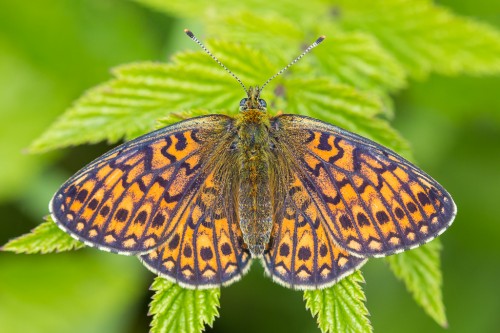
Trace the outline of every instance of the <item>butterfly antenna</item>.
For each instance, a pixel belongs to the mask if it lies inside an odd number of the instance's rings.
[[[291,62],[286,66],[270,78],[264,83],[260,89],[261,92],[265,86],[271,81],[275,78],[283,73],[296,63],[314,48],[320,44],[327,37],[323,36],[320,36],[317,40],[313,42],[310,46],[305,49],[304,52],[297,57]]]
[[[184,29],[184,31],[189,38],[190,38],[200,46],[211,58],[227,71],[230,75],[236,79],[238,83],[242,86],[246,93],[248,91],[247,89],[241,80],[231,71],[220,61],[205,47],[189,29]]]

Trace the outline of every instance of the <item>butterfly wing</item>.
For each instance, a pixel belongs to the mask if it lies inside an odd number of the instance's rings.
[[[230,130],[233,120],[229,117],[218,114],[190,119],[164,128],[123,144],[100,157],[75,174],[56,193],[48,206],[53,218],[60,228],[89,245],[105,250],[129,255],[149,252],[167,240],[175,231],[184,211],[202,188],[210,169],[220,157],[234,134]]]
[[[332,236],[336,244],[350,253],[361,257],[374,256],[385,256],[418,246],[433,239],[444,231],[452,222],[456,213],[456,207],[451,197],[442,186],[421,170],[392,151],[367,139],[315,119],[296,115],[282,115],[272,119],[271,125],[273,137],[288,160],[297,162],[293,167],[322,218],[327,233]]]
[[[188,288],[209,288],[222,285],[227,285],[239,279],[249,269],[251,261],[250,254],[243,246],[242,234],[237,219],[234,196],[227,195],[228,187],[221,185],[221,181],[235,178],[226,173],[231,171],[230,167],[226,172],[219,173],[218,177],[214,172],[206,178],[203,189],[190,204],[182,215],[175,231],[170,239],[158,248],[147,254],[140,257],[143,264],[156,274]]]
[[[285,198],[281,213],[277,213],[268,250],[264,252],[263,261],[266,272],[275,281],[285,286],[296,289],[314,289],[328,287],[360,267],[365,263],[366,259],[355,257],[339,247],[333,242],[331,236],[327,234],[324,226],[325,222],[316,207],[311,200],[306,188],[297,175],[293,175],[293,181]]]

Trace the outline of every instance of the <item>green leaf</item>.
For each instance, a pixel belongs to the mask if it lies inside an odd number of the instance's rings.
[[[298,55],[300,47],[310,43],[321,34],[328,34],[327,39],[306,58],[309,59],[317,58],[319,65],[310,67],[315,73],[325,75],[329,74],[339,82],[349,84],[361,89],[381,91],[387,90],[391,91],[405,87],[405,71],[392,55],[384,50],[373,36],[359,32],[343,32],[331,24],[322,24],[324,26],[299,28],[296,22],[277,14],[259,15],[253,12],[244,11],[226,16],[222,16],[218,21],[207,24],[207,28],[211,34],[225,39],[240,40],[273,56],[279,56],[284,65]]]
[[[314,55],[318,58],[320,66],[317,71],[325,75],[330,75],[340,82],[349,84],[359,89],[375,91],[394,91],[402,88],[406,85],[405,76],[405,71],[392,55],[384,50],[372,36],[368,34],[357,32],[354,33],[335,31],[325,40],[324,45],[314,50]],[[332,28],[324,29],[331,32]]]
[[[286,112],[306,115],[315,117],[350,131],[369,138],[406,156],[411,155],[407,144],[395,130],[390,127],[389,123],[375,116],[381,112],[382,106],[380,100],[375,97],[360,92],[348,86],[337,84],[325,78],[307,80],[301,79],[289,79],[284,83],[287,102]]]
[[[223,16],[230,16],[242,11],[249,12],[249,8],[254,13],[259,13],[263,15],[271,13],[276,13],[288,18],[299,24],[307,22],[310,25],[317,21],[317,15],[321,14],[325,7],[321,1],[315,0],[305,2],[301,1],[286,0],[276,1],[248,0],[243,2],[228,0],[213,0],[209,2],[202,0],[180,1],[148,0],[134,0],[137,2],[157,10],[170,14],[183,17],[193,18],[197,20],[202,20],[206,22],[217,22]],[[308,13],[316,13],[316,16],[310,15],[304,15]],[[246,24],[239,20],[238,24]]]
[[[231,35],[233,30],[246,39],[246,31],[250,34],[249,42],[256,39],[252,34],[262,25],[261,33],[267,35],[265,20],[283,17],[294,24],[289,34],[294,38],[317,33],[318,28],[323,26],[321,33],[328,34],[331,30],[324,28],[330,26],[332,21],[344,29],[375,36],[387,53],[391,53],[412,77],[422,78],[432,71],[447,75],[465,74],[491,74],[500,72],[500,32],[489,25],[455,15],[445,8],[435,5],[430,0],[383,0],[367,4],[366,0],[313,0],[302,2],[284,0],[264,3],[256,0],[241,3],[225,0],[214,0],[208,4],[201,0],[178,2],[155,0],[135,0],[145,5],[167,13],[192,18],[206,22],[210,31],[225,32],[224,39]],[[280,34],[286,33],[286,28],[291,24],[284,24],[280,30],[278,24],[273,24],[270,31],[275,32],[277,27]],[[249,8],[253,9],[249,17],[245,16]]]
[[[261,85],[271,76],[276,73],[277,65],[270,61],[267,55],[262,51],[243,43],[236,41],[229,41],[225,39],[212,39],[205,42],[206,46],[215,54],[220,61],[240,78],[246,86],[253,85]],[[188,67],[190,70],[188,74],[193,75],[195,80],[198,79],[199,74],[205,72],[210,72],[212,76],[213,84],[219,81],[221,77],[230,83],[233,88],[237,90],[238,94],[238,103],[241,98],[242,92],[241,88],[234,79],[220,67],[204,52],[182,52],[174,57],[174,62],[183,68]],[[202,85],[200,86],[195,86],[195,92],[205,92],[206,87]],[[232,104],[227,106],[234,108]],[[211,95],[212,100],[215,97]]]
[[[165,333],[170,332],[197,333],[202,331],[206,325],[212,326],[215,319],[219,314],[218,312],[220,293],[220,288],[208,289],[185,289],[176,284],[159,277],[156,277],[150,289],[155,291],[150,307],[150,315],[153,315],[151,326],[151,333]]]
[[[386,259],[397,278],[403,281],[417,303],[423,307],[424,311],[443,327],[447,327],[447,321],[442,296],[442,277],[439,254],[442,247],[440,241],[437,239],[418,248],[396,255],[387,257]]]
[[[59,228],[53,220],[49,217],[46,222],[43,223],[38,226],[29,233],[11,240],[1,248],[3,250],[18,253],[25,253],[29,254],[36,253],[46,253],[67,251],[81,248],[85,246],[85,244],[73,238]]]
[[[259,49],[269,52],[269,56],[274,56],[274,52],[283,55],[284,51],[297,53],[302,43],[312,42],[317,36],[307,36],[309,32],[300,27],[294,20],[278,12],[266,12],[260,14],[254,11],[242,10],[225,15],[220,15],[217,21],[211,20],[207,20],[207,31],[212,35],[226,40],[243,41],[247,44]]]
[[[188,119],[202,115],[206,115],[211,114],[210,110],[202,109],[192,109],[190,110],[185,110],[178,112],[170,112],[167,116],[160,118],[156,121],[155,129],[159,129],[172,124]]]
[[[365,0],[331,0],[331,4],[339,11],[339,22],[343,28],[358,31],[360,30],[375,36],[387,51],[391,52],[413,77],[422,78],[432,71],[447,75],[464,74],[489,74],[500,73],[500,33],[491,26],[455,15],[445,8],[435,5],[430,0],[384,0],[372,2],[369,6]]]
[[[156,119],[166,117],[172,112],[181,112],[195,108],[210,109],[212,114],[230,111],[237,112],[239,100],[246,95],[236,81],[203,52],[184,52],[176,55],[171,64],[151,63],[141,63],[126,65],[117,68],[112,72],[116,78],[89,91],[67,111],[37,140],[31,146],[31,151],[38,152],[85,143],[93,143],[105,140],[115,142],[123,138],[131,139],[154,129]],[[213,51],[229,67],[247,84],[261,83],[273,74],[275,68],[261,52],[239,44],[216,41],[208,44]]]
[[[368,318],[369,313],[365,305],[366,298],[360,284],[364,282],[363,276],[360,271],[358,271],[343,279],[333,286],[329,288],[317,290],[308,290],[304,292],[304,298],[306,302],[306,306],[317,319],[318,325],[322,332],[337,333],[354,332],[359,333],[368,332],[372,332],[372,327]]]

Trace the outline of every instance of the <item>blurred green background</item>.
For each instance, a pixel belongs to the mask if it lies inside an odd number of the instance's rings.
[[[119,64],[144,60],[166,61],[168,56],[192,43],[182,34],[182,28],[188,26],[202,35],[201,25],[195,21],[186,21],[155,12],[130,1],[110,0],[41,0],[34,2],[0,1],[0,244],[35,227],[47,213],[48,201],[61,183],[89,161],[110,148],[104,144],[78,147],[43,155],[28,155],[22,151],[77,98],[87,89],[108,79],[110,68]],[[444,278],[444,298],[451,332],[500,332],[500,293],[497,285],[500,280],[500,225],[497,211],[500,194],[500,77],[448,77],[432,76],[423,82],[410,81],[408,88],[394,96],[396,113],[394,125],[411,144],[418,164],[447,188],[454,197],[458,207],[457,221],[441,238],[444,245],[442,261]],[[148,289],[153,277],[135,258],[123,257],[89,249],[74,252],[45,255],[17,255],[0,252],[0,332],[37,332],[147,332],[150,319],[146,314],[151,293]],[[270,282],[258,265],[254,265],[249,275],[240,282],[222,290],[220,317],[209,331],[218,332],[318,332],[316,324],[304,306],[301,293],[288,290]],[[440,332],[445,331],[424,314],[381,260],[371,260],[363,269],[366,280],[365,290],[375,332]],[[500,28],[500,4],[487,0],[439,1],[461,15],[480,19]]]

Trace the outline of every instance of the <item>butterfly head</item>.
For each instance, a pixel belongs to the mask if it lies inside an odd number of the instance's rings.
[[[250,87],[247,91],[247,97],[242,99],[240,102],[239,109],[243,112],[249,110],[259,110],[265,113],[267,109],[267,105],[266,101],[260,98],[260,93],[261,89],[257,86],[255,87]]]

